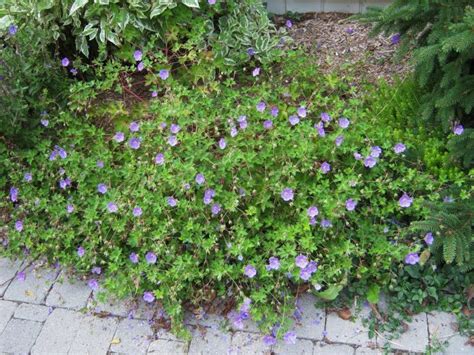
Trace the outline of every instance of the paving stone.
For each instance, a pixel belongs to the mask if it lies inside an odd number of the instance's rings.
[[[455,315],[450,313],[433,311],[427,314],[429,331],[430,341],[444,341],[458,332],[453,329],[453,325],[456,326],[457,324],[457,320]]]
[[[159,339],[152,342],[149,346],[147,354],[162,355],[183,355],[188,353],[188,346],[185,342],[171,340],[167,339]]]
[[[462,355],[466,354],[473,355],[474,353],[474,348],[468,341],[469,339],[464,336],[456,335],[448,339],[449,344],[444,347],[443,355]]]
[[[42,327],[42,323],[27,320],[17,319],[11,319],[10,321],[4,330],[0,335],[0,353],[2,352],[14,354],[28,354],[36,339]]]
[[[19,270],[22,264],[22,260],[13,260],[6,258],[0,258],[0,297],[4,295],[5,291],[9,285],[11,281]]]
[[[360,347],[356,349],[355,354],[358,355],[382,355],[383,353],[384,352],[380,349],[375,349],[364,347]]]
[[[47,318],[50,312],[50,308],[46,306],[31,304],[23,303],[19,305],[14,314],[14,317],[18,319],[22,319],[40,322],[44,322]]]
[[[14,313],[17,307],[17,304],[13,302],[6,301],[0,300],[0,335],[10,320]]]
[[[46,303],[47,306],[60,307],[78,310],[86,307],[87,303],[92,291],[84,281],[74,280],[68,277],[62,273],[47,296]]]
[[[320,342],[318,342],[314,347],[314,354],[317,355],[350,355],[354,354],[355,349],[348,345],[332,344],[328,344]]]
[[[327,339],[331,342],[344,343],[365,346],[371,346],[376,344],[376,338],[369,339],[369,330],[363,324],[362,319],[370,316],[370,308],[363,306],[361,311],[357,314],[352,308],[352,313],[355,317],[355,321],[349,320],[345,320],[341,318],[334,312],[327,315],[326,325]]]
[[[94,312],[98,313],[103,312],[108,313],[115,316],[124,317],[128,317],[132,307],[130,305],[130,300],[122,300],[116,299],[110,296],[108,296],[106,300],[102,302],[98,300],[96,292],[93,292],[92,296],[89,300],[87,308]]]
[[[65,354],[69,351],[79,329],[83,316],[81,313],[70,310],[60,308],[56,308],[50,315],[46,321],[31,351],[31,355],[58,354]]]
[[[421,313],[412,317],[411,323],[407,323],[409,327],[407,331],[401,334],[399,338],[390,340],[390,348],[395,349],[402,350],[412,352],[425,352],[427,348],[429,340],[428,339],[428,334],[426,317],[426,313]],[[384,346],[387,342],[387,340],[383,338],[386,334],[382,334],[382,337],[378,336],[377,342],[379,346]]]
[[[231,335],[227,333],[210,328],[206,329],[205,328],[203,333],[195,332],[191,341],[189,349],[189,354],[194,355],[200,354],[205,355],[211,355],[215,354],[218,355],[222,354],[226,354],[231,345]]]
[[[296,344],[290,345],[286,344],[283,342],[279,341],[276,346],[273,347],[273,352],[278,355],[296,354],[301,355],[313,355],[313,349],[314,345],[313,345],[312,341],[303,339],[297,339]]]
[[[297,300],[297,312],[296,310],[297,319],[295,329],[296,337],[308,338],[314,340],[320,340],[323,338],[323,334],[325,327],[325,310],[315,308],[316,298],[310,294],[304,294]]]
[[[244,332],[236,332],[232,338],[232,349],[231,347],[232,354],[241,354],[245,355],[256,354],[271,354],[271,347],[264,344],[263,339],[263,335]]]
[[[47,294],[58,274],[58,270],[43,268],[39,268],[35,269],[34,266],[29,266],[25,271],[26,276],[25,280],[14,279],[10,284],[4,295],[4,299],[30,303],[39,304],[43,302]]]
[[[184,319],[185,324],[194,325],[199,325],[216,329],[220,327],[220,325],[226,322],[227,320],[226,318],[215,314],[205,314],[197,316],[193,314],[190,312],[186,312],[185,317],[185,321]]]
[[[153,335],[153,331],[147,321],[131,319],[124,319],[120,321],[113,339],[110,349],[113,352],[123,353],[136,355],[137,354],[145,354],[151,342],[151,336]]]
[[[102,318],[88,315],[90,316],[84,316],[81,322],[77,333],[69,351],[70,354],[106,354],[109,348],[117,328],[119,319],[114,317]]]

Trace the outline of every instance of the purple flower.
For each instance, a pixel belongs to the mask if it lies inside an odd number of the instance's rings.
[[[410,265],[414,265],[418,263],[420,258],[419,259],[419,255],[416,253],[410,253],[406,255],[405,259],[405,263]]]
[[[291,28],[293,26],[292,21],[288,19],[289,20],[286,20],[285,24],[287,28]]]
[[[455,125],[453,129],[453,133],[456,135],[461,135],[463,133],[464,129],[463,125],[459,124]]]
[[[271,335],[265,335],[263,338],[263,343],[267,346],[271,346],[275,345],[277,341],[275,337]]]
[[[15,229],[19,232],[21,232],[23,229],[23,221],[21,220],[17,220],[15,223]]]
[[[155,157],[155,163],[158,165],[163,165],[165,160],[164,158],[164,154],[162,153],[158,153]]]
[[[350,35],[354,33],[354,30],[352,28],[348,28],[344,30],[346,31],[345,32]]]
[[[114,213],[118,212],[118,208],[117,204],[113,202],[109,202],[107,205],[108,212],[110,213]]]
[[[238,131],[236,127],[234,126],[232,127],[231,128],[230,133],[231,137],[235,137],[238,133]]]
[[[141,139],[136,137],[134,137],[129,140],[129,145],[132,149],[136,150],[140,148],[141,143]]]
[[[336,136],[335,143],[337,147],[338,145],[338,147],[342,144],[344,140],[344,136],[340,135],[337,138]]]
[[[241,115],[237,120],[239,122],[239,126],[242,130],[246,129],[248,125],[247,118],[245,115]]]
[[[323,162],[320,167],[320,171],[324,174],[327,174],[331,169],[331,167],[329,163],[325,162]]]
[[[11,36],[13,36],[17,33],[18,27],[15,25],[13,24],[9,26],[8,31]]]
[[[278,107],[274,106],[271,108],[271,112],[270,112],[273,117],[276,117],[278,115],[279,111]]]
[[[376,165],[377,161],[376,159],[371,156],[367,157],[364,161],[364,166],[370,168],[372,168]]]
[[[404,208],[406,208],[410,207],[413,202],[413,198],[408,195],[409,194],[404,193],[400,198],[399,201],[399,205]]]
[[[211,208],[212,215],[216,216],[217,215],[220,213],[221,209],[220,205],[217,203],[215,204],[213,204]]]
[[[362,155],[356,151],[353,155],[356,160],[360,160],[362,159]]]
[[[139,130],[139,124],[137,122],[133,121],[132,121],[129,126],[130,131],[133,132],[138,132]]]
[[[291,331],[288,331],[284,336],[284,342],[289,345],[296,344],[296,336],[295,332]]]
[[[172,136],[169,136],[168,140],[168,144],[173,147],[177,145],[178,144],[178,140],[176,136],[174,135],[170,135]]]
[[[321,222],[321,227],[327,229],[325,228],[330,228],[332,225],[331,221],[326,219],[322,219]]]
[[[174,197],[170,196],[167,198],[167,202],[170,207],[176,207],[177,203],[177,201]]]
[[[315,206],[310,206],[307,211],[307,215],[311,218],[312,218],[318,215],[319,213],[318,208]]]
[[[104,168],[104,162],[100,160],[99,159],[96,163],[96,166],[101,169]]]
[[[282,192],[281,193],[281,198],[285,201],[287,202],[293,200],[294,196],[294,193],[292,189],[290,188],[284,188]]]
[[[143,296],[143,300],[148,303],[150,303],[154,302],[155,298],[154,294],[151,292],[148,291],[144,292]]]
[[[295,258],[295,265],[300,268],[302,269],[306,267],[307,266],[309,262],[307,257],[301,254]]]
[[[257,271],[256,271],[255,267],[249,264],[245,268],[244,273],[247,277],[252,278],[256,275]]]
[[[215,5],[216,1],[217,0],[208,0],[208,4],[211,5]]]
[[[169,76],[169,70],[165,69],[161,69],[159,72],[159,76],[162,80],[166,80]]]
[[[272,120],[265,120],[263,123],[263,125],[264,129],[268,130],[272,128],[273,127],[273,123]]]
[[[142,60],[142,52],[139,50],[135,50],[134,54],[133,54],[135,61],[139,62],[140,61]]]
[[[125,137],[124,133],[122,132],[116,132],[116,133],[113,138],[115,141],[119,143],[124,141]]]
[[[143,62],[139,62],[137,65],[137,70],[139,71],[143,71],[144,67],[144,63]]]
[[[304,106],[300,106],[297,110],[297,115],[302,118],[305,118],[307,114],[307,111],[305,107]]]
[[[157,256],[152,252],[147,252],[145,256],[145,258],[148,264],[155,264],[157,260]]]
[[[49,120],[45,119],[41,119],[40,121],[43,126],[46,127],[49,125]]]
[[[129,257],[130,261],[134,264],[138,263],[138,255],[134,252],[132,252]]]
[[[310,217],[309,222],[310,225],[312,226],[316,225],[317,221],[316,222],[316,218],[312,217]]]
[[[83,257],[85,253],[85,249],[81,246],[80,245],[77,249],[77,254],[79,257]]]
[[[356,201],[351,198],[350,198],[346,200],[345,204],[346,208],[348,211],[352,211],[356,208],[357,204],[357,201]]]
[[[97,186],[97,191],[102,194],[105,194],[107,191],[108,190],[106,185],[103,183],[99,183]]]
[[[21,282],[25,281],[26,277],[26,273],[23,271],[19,272],[17,275],[17,280],[19,281],[23,281]]]
[[[151,97],[156,98],[158,96],[158,92],[155,90],[151,92]]]
[[[278,270],[280,267],[280,262],[278,258],[276,257],[270,257],[269,259],[269,263],[266,268],[268,269],[266,270]]]
[[[199,173],[198,173],[195,178],[196,183],[199,185],[201,185],[205,183],[205,178],[203,174]]]
[[[394,147],[393,149],[396,154],[399,154],[405,151],[406,150],[406,146],[402,143],[397,143]]]
[[[95,279],[90,279],[88,282],[88,284],[89,288],[95,291],[98,289],[99,285],[98,281]]]
[[[323,338],[327,337],[328,333],[325,329],[322,333]]]
[[[66,57],[65,57],[61,60],[61,64],[64,68],[65,67],[69,66],[70,62],[68,58]]]
[[[71,74],[75,76],[76,76],[78,72],[76,68],[71,68],[70,71]]]
[[[191,186],[189,183],[185,183],[183,186],[184,190],[188,190],[192,187]]]
[[[330,115],[326,112],[322,112],[320,116],[322,121],[325,122],[330,122],[331,120],[331,119]]]
[[[399,33],[395,33],[397,34],[392,35],[391,40],[391,44],[394,45],[398,44],[400,40],[401,37]]]
[[[96,266],[92,268],[91,272],[95,274],[99,275],[103,272],[102,271],[101,267]]]
[[[255,55],[256,52],[255,51],[253,48],[249,48],[247,49],[247,53],[250,57],[251,56]]]
[[[72,204],[68,204],[66,209],[67,213],[71,214],[72,213],[74,212],[74,206]]]
[[[68,178],[64,179],[61,179],[59,182],[59,186],[61,189],[65,189],[71,185],[71,180]]]
[[[143,213],[142,208],[141,208],[138,206],[136,206],[133,210],[133,216],[138,217],[140,217],[142,214]]]
[[[252,76],[255,77],[259,75],[261,70],[261,68],[260,67],[256,67],[252,72]]]
[[[344,129],[348,128],[348,127],[350,124],[350,122],[347,118],[343,117],[339,119],[338,123],[340,127]]]
[[[382,152],[382,149],[378,146],[375,146],[371,147],[371,149],[370,156],[374,158],[378,158]]]
[[[175,123],[171,124],[170,129],[171,133],[174,134],[178,134],[181,129],[181,127],[177,124],[173,124]]]
[[[315,261],[310,261],[308,265],[305,268],[306,271],[312,274],[313,273],[317,271],[318,265]]]
[[[204,194],[204,204],[210,204],[212,200],[215,195],[215,191],[212,189],[207,189]]]
[[[32,180],[32,174],[29,172],[28,172],[24,174],[24,180],[27,182],[31,182]]]
[[[261,101],[262,102],[259,102],[256,106],[257,111],[260,112],[264,112],[266,107],[266,106],[265,102]]]
[[[226,142],[224,138],[221,138],[218,143],[220,149],[223,150],[226,148]]]
[[[425,243],[428,245],[432,245],[432,244],[434,240],[434,238],[431,232],[430,232],[426,233],[426,234],[424,238]]]
[[[291,115],[289,118],[289,121],[292,126],[293,126],[299,123],[299,117],[295,115]]]
[[[451,203],[454,202],[454,198],[450,196],[446,196],[443,198],[443,202],[447,203]]]

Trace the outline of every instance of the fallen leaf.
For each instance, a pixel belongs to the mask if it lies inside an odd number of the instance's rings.
[[[120,344],[121,341],[120,338],[113,338],[111,342],[112,345]]]
[[[351,318],[352,314],[350,309],[349,308],[345,308],[341,310],[340,310],[337,312],[338,316],[344,320],[349,320]]]

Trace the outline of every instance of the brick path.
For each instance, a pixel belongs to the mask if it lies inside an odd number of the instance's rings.
[[[156,310],[143,304],[136,305],[131,313],[127,302],[100,303],[94,299],[94,295],[84,281],[70,281],[64,271],[27,266],[26,262],[16,261],[0,258],[0,354],[105,354],[110,353],[133,354],[271,354],[381,354],[386,341],[381,335],[371,340],[361,320],[371,312],[365,307],[355,322],[343,320],[333,313],[327,314],[324,310],[315,308],[312,296],[308,294],[300,299],[301,319],[296,329],[297,343],[291,346],[281,342],[271,347],[265,346],[254,324],[246,324],[244,330],[223,331],[221,325],[224,320],[214,315],[197,321],[194,317],[188,317],[186,323],[193,335],[191,342],[185,342],[162,330],[154,332],[148,320],[152,318]],[[429,344],[449,340],[449,344],[443,351],[447,354],[474,354],[474,348],[465,344],[467,340],[452,330],[451,323],[455,322],[455,316],[445,313],[435,312],[431,314],[422,313],[414,317],[407,332],[391,343],[391,349],[413,353],[424,353]]]

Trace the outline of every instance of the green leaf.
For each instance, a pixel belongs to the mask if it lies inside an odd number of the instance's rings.
[[[69,10],[69,15],[71,15],[75,13],[78,10],[83,7],[87,4],[89,0],[75,0],[71,7],[70,12]]]
[[[341,290],[342,290],[343,286],[341,285],[334,285],[330,286],[325,290],[317,293],[317,296],[325,300],[326,300],[330,301],[335,299],[338,295]]]
[[[150,14],[150,19],[151,19],[156,16],[158,16],[164,12],[168,7],[168,5],[156,5],[152,10]]]
[[[374,304],[378,303],[379,300],[380,288],[378,285],[374,284],[370,286],[367,292],[367,299],[370,303]]]
[[[181,2],[185,5],[189,7],[198,8],[199,8],[199,0],[181,0]]]

